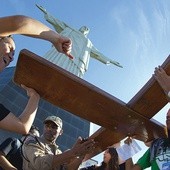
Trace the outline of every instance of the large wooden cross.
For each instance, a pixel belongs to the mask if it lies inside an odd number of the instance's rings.
[[[168,103],[168,101],[162,89],[152,76],[143,88],[127,103],[125,103],[95,86],[65,70],[41,57],[25,49],[20,52],[13,81],[18,84],[24,84],[35,89],[39,93],[42,98],[55,105],[78,116],[103,127],[100,128],[90,137],[95,139],[98,143],[96,149],[93,155],[87,155],[87,159],[99,153],[111,145],[118,142],[127,136],[135,136],[139,140],[146,142],[158,137],[166,137],[165,126],[151,119],[154,115]],[[170,76],[170,57],[168,57],[162,66]]]

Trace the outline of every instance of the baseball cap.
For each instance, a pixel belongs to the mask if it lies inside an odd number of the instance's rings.
[[[61,128],[62,128],[62,124],[63,124],[61,119],[59,117],[55,116],[48,116],[44,121],[45,124],[47,121],[51,121]]]

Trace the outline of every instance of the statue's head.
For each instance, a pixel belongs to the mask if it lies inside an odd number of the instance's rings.
[[[79,29],[80,32],[86,36],[87,36],[90,31],[90,29],[88,28],[89,27],[83,26]]]

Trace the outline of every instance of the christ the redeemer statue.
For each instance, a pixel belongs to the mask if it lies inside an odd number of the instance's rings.
[[[58,53],[54,46],[42,57],[53,63],[82,78],[85,72],[87,71],[90,58],[91,57],[98,60],[103,63],[108,65],[109,64],[113,64],[119,67],[122,67],[119,63],[110,59],[106,57],[95,48],[92,43],[87,37],[89,30],[86,26],[81,27],[78,31],[72,28],[63,22],[60,21],[52,16],[41,6],[37,6],[44,14],[46,21],[48,21],[55,29],[59,34],[70,38],[71,39],[73,44],[71,53],[74,57],[75,58],[71,59],[67,56],[61,53]]]

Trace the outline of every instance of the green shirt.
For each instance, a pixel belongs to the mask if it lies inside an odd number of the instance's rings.
[[[160,145],[161,146],[157,147],[155,156],[154,156],[152,160],[150,158],[150,149],[147,150],[142,157],[138,160],[137,164],[142,168],[140,169],[144,169],[150,167],[151,167],[151,170],[170,170],[170,149],[169,147],[165,148],[164,148]]]
[[[150,161],[150,149],[148,149],[144,154],[138,161],[137,164],[142,168],[140,169],[144,169],[150,167],[151,167],[151,170],[159,170],[158,166],[155,159],[151,162]]]

